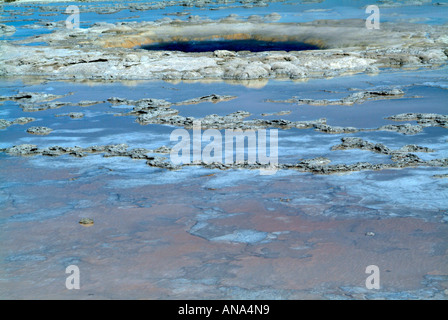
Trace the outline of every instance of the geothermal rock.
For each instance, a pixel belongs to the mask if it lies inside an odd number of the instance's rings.
[[[56,115],[56,117],[60,117],[67,116],[73,119],[79,119],[84,117],[84,114],[79,112],[70,112],[72,113],[64,114]]]
[[[204,96],[187,100],[182,101],[178,103],[175,104],[177,105],[181,105],[196,104],[204,102],[210,102],[215,103],[224,101],[228,101],[236,98],[236,96],[224,95],[211,94],[211,95]]]
[[[390,154],[391,150],[387,147],[384,145],[380,143],[374,144],[370,142],[366,141],[361,138],[353,137],[346,137],[341,139],[342,143],[343,144],[337,145],[332,147],[331,150],[339,150],[356,149],[372,151],[372,152],[384,154]]]
[[[0,24],[0,35],[5,35],[9,36],[14,34],[16,30],[17,29],[13,26],[9,26],[4,24]]]
[[[37,119],[30,117],[21,117],[16,119],[11,123],[16,124],[23,125],[34,121]]]
[[[4,120],[5,119],[0,119],[0,129],[4,129],[12,125],[12,121]]]
[[[288,77],[292,79],[329,77],[358,72],[381,72],[381,68],[394,66],[420,68],[443,64],[447,59],[445,37],[448,26],[424,25],[415,25],[411,28],[389,23],[382,23],[381,28],[373,33],[366,29],[364,20],[325,20],[303,23],[282,23],[244,22],[233,19],[226,21],[186,21],[142,22],[107,24],[96,24],[90,28],[68,32],[63,28],[52,33],[29,39],[23,43],[44,42],[49,46],[26,46],[4,43],[0,49],[0,75],[36,75],[54,79],[197,79],[205,78],[226,79],[263,79]],[[283,55],[290,57],[284,61],[268,58],[264,52],[253,53],[248,51],[232,52],[224,50],[201,53],[163,52],[152,52],[141,49],[135,51],[134,47],[147,43],[175,41],[180,38],[186,41],[207,40],[219,37],[230,40],[245,39],[256,39],[264,41],[273,41],[284,39],[286,34],[289,41],[301,42],[317,46],[321,50],[293,51]],[[377,92],[365,97],[352,96],[346,101],[375,98]]]
[[[377,130],[384,131],[393,131],[407,135],[413,135],[419,133],[423,131],[423,126],[419,125],[404,124],[402,125],[386,125],[382,126]]]
[[[41,154],[42,152],[36,145],[26,144],[21,144],[23,145],[19,145],[8,148],[4,151],[7,153],[14,156],[27,156]]]
[[[397,121],[417,121],[418,124],[424,127],[434,126],[448,128],[448,115],[444,115],[429,113],[404,113],[385,118],[387,119]]]
[[[41,126],[37,126],[35,127],[31,127],[27,129],[27,132],[31,134],[40,135],[46,135],[50,134],[53,130],[50,128]]]

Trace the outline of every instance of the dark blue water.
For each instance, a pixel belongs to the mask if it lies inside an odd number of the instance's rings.
[[[319,49],[319,47],[304,43],[292,41],[278,41],[274,42],[251,39],[247,40],[231,40],[220,39],[216,40],[194,41],[164,42],[157,43],[141,46],[147,50],[195,52],[206,52],[218,50],[243,51],[259,52],[266,51],[293,51],[312,50]]]

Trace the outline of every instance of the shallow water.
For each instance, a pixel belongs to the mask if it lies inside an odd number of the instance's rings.
[[[360,291],[359,297],[387,297],[392,294],[397,298],[437,298],[445,282],[446,258],[445,254],[446,224],[440,223],[447,215],[439,210],[447,201],[438,197],[446,188],[446,183],[421,180],[429,172],[407,172],[356,173],[347,177],[318,177],[307,174],[280,173],[267,179],[248,172],[217,172],[193,168],[178,174],[151,169],[143,165],[130,165],[119,160],[109,161],[99,158],[77,164],[64,161],[62,166],[26,160],[2,159],[2,180],[10,181],[2,187],[2,271],[2,298],[40,298],[235,298],[239,299],[342,298],[345,290]],[[378,263],[382,271],[382,290],[374,293],[363,288],[365,266]],[[69,291],[64,288],[64,268],[72,263],[80,267],[82,291]],[[95,220],[94,227],[84,228],[78,224],[79,219],[87,216]],[[433,285],[425,282],[428,275],[442,276]],[[367,183],[363,189],[358,188],[360,179]],[[375,232],[375,237],[365,236],[366,232]]]
[[[448,182],[433,175],[448,174],[448,168],[428,167],[356,172],[336,175],[318,175],[283,169],[266,177],[257,170],[221,170],[192,166],[173,171],[148,166],[145,160],[91,154],[82,158],[59,156],[14,157],[1,152],[0,160],[0,299],[141,299],[445,299],[448,286],[447,242],[448,238]],[[56,145],[68,147],[126,143],[132,148],[156,149],[161,146],[174,146],[169,134],[177,127],[157,124],[139,125],[134,115],[125,115],[133,106],[107,103],[108,98],[117,97],[135,100],[146,98],[163,99],[173,103],[212,94],[237,96],[230,101],[174,106],[182,117],[204,117],[210,114],[226,115],[241,110],[250,112],[248,119],[279,119],[302,121],[326,118],[329,125],[373,129],[388,124],[402,124],[384,118],[397,114],[413,112],[446,114],[448,93],[447,66],[422,70],[386,70],[377,75],[357,74],[343,77],[303,81],[281,80],[235,81],[160,81],[86,82],[51,81],[40,78],[0,78],[0,97],[21,92],[41,92],[65,96],[56,100],[75,104],[37,112],[25,112],[16,101],[0,101],[0,119],[11,120],[21,117],[35,117],[35,122],[0,129],[0,149],[22,144],[34,144],[42,148]],[[330,150],[345,137],[357,137],[395,149],[411,144],[433,148],[431,153],[415,152],[422,160],[448,158],[448,134],[443,127],[426,127],[420,134],[408,135],[385,131],[368,131],[351,134],[328,134],[309,129],[278,130],[279,163],[295,163],[300,160],[326,156],[334,163],[392,163],[389,156],[362,150]],[[327,1],[316,3],[290,1],[270,3],[265,7],[215,9],[219,4],[204,8],[173,6],[151,10],[122,10],[111,14],[82,13],[82,28],[100,21],[116,22],[122,20],[157,20],[182,11],[214,19],[223,18],[234,12],[244,19],[254,14],[263,16],[275,11],[281,15],[280,22],[311,21],[318,18],[365,18],[363,7],[367,1]],[[5,5],[1,22],[17,26],[16,34],[1,39],[15,40],[50,31],[46,28],[29,28],[36,22],[65,20],[59,9],[50,12],[49,7],[64,8],[68,3]],[[350,106],[338,105],[315,106],[290,102],[270,102],[294,98],[339,99],[361,90],[380,90],[386,88],[402,89],[405,95],[395,99],[370,100]],[[446,23],[445,7],[435,11],[431,3],[418,6],[384,8],[384,21],[424,18],[429,9],[433,14],[421,23]],[[381,269],[381,290],[366,290],[366,267],[373,264]],[[77,264],[81,273],[81,290],[67,290],[65,267]],[[48,136],[31,135],[25,130],[32,126],[44,126],[54,129]],[[86,228],[78,223],[83,217],[94,218],[94,226]],[[85,117],[76,120],[62,114],[81,111]],[[89,106],[75,105],[84,99],[98,102]],[[99,3],[79,3],[82,8],[103,5]],[[31,13],[26,16],[12,14],[18,11]]]

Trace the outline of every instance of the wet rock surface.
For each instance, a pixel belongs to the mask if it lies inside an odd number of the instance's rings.
[[[280,112],[270,113],[262,113],[261,116],[272,116],[276,115],[274,116],[281,115],[287,115],[291,113],[291,111],[278,111]]]
[[[21,107],[24,112],[32,112],[49,110],[54,109],[58,109],[62,107],[73,106],[87,107],[92,106],[96,104],[102,103],[105,101],[87,101],[83,100],[75,103],[74,102],[54,101],[55,100],[63,98],[69,96],[73,94],[72,92],[64,95],[57,95],[39,92],[19,92],[18,94],[5,96],[0,96],[0,101],[13,101],[17,103]],[[72,113],[74,115],[81,113]]]
[[[229,101],[236,98],[236,96],[231,96],[229,95],[223,96],[215,94],[205,96],[201,97],[183,101],[178,103],[176,103],[176,105],[180,105],[197,104],[203,102],[209,102],[216,103],[224,101]]]
[[[379,128],[379,130],[388,131],[394,131],[400,133],[413,135],[419,133],[423,131],[423,127],[419,125],[405,124],[401,125],[386,125]]]
[[[448,116],[446,115],[435,114],[423,113],[403,113],[405,114],[400,114],[389,117],[386,119],[397,121],[417,121],[418,125],[422,127],[430,127],[428,126],[448,128]]]
[[[370,170],[375,171],[389,169],[396,169],[412,167],[448,167],[448,158],[425,160],[420,159],[417,155],[410,152],[435,152],[430,148],[413,145],[407,145],[395,150],[391,149],[380,143],[374,144],[360,138],[351,137],[342,139],[342,144],[331,147],[333,151],[337,150],[360,149],[382,154],[389,155],[393,163],[377,163],[359,162],[352,164],[331,164],[331,160],[325,157],[302,160],[296,163],[264,164],[257,162],[253,163],[248,161],[224,162],[196,161],[175,165],[166,157],[151,154],[163,153],[167,154],[171,153],[171,148],[164,146],[154,149],[137,148],[131,149],[125,144],[98,146],[92,146],[87,148],[54,146],[45,148],[39,148],[35,145],[23,144],[0,150],[12,156],[34,156],[39,155],[52,157],[56,156],[69,155],[76,157],[84,157],[90,154],[101,154],[105,157],[128,157],[134,159],[147,160],[146,164],[152,167],[174,170],[182,169],[182,167],[199,166],[210,169],[228,170],[233,169],[264,170],[296,170],[302,172],[310,172],[316,174],[329,174],[353,172]]]
[[[31,134],[38,135],[46,135],[50,134],[53,130],[51,128],[40,126],[34,126],[36,127],[31,127],[27,129],[27,132]]]
[[[0,35],[13,35],[15,33],[16,29],[14,26],[4,25],[6,24],[0,24]]]
[[[79,221],[79,225],[80,224],[86,227],[93,226],[94,222],[94,220],[90,218],[83,218]]]
[[[400,121],[417,121],[417,125],[408,123],[396,125],[394,124],[384,125],[377,128],[365,128],[345,127],[329,125],[325,118],[309,121],[292,121],[284,119],[247,119],[252,114],[242,110],[225,115],[209,114],[203,117],[181,116],[175,106],[184,106],[203,103],[213,103],[233,101],[237,96],[211,94],[174,103],[164,99],[145,98],[137,100],[117,97],[111,97],[106,100],[113,106],[129,106],[132,111],[115,114],[122,116],[132,116],[136,118],[136,122],[142,125],[166,125],[192,129],[199,125],[204,129],[235,129],[243,130],[276,129],[288,130],[293,129],[312,129],[319,132],[336,135],[378,131],[391,131],[406,135],[412,135],[423,132],[425,127],[446,127],[446,116],[439,114],[407,113],[386,117],[387,120]],[[290,169],[318,174],[328,174],[372,170],[394,169],[412,167],[444,167],[448,164],[445,158],[424,161],[413,152],[435,152],[431,148],[414,145],[406,145],[399,149],[391,149],[380,143],[374,143],[355,137],[344,137],[341,144],[333,146],[331,150],[361,149],[390,156],[393,163],[378,163],[360,162],[352,164],[330,164],[331,160],[324,157],[293,163],[275,164],[275,170]],[[94,153],[101,153],[106,157],[118,156],[146,160],[149,166],[177,171],[184,166],[201,166],[205,168],[225,170],[232,169],[269,169],[268,166],[257,163],[240,162],[226,163],[198,161],[181,165],[174,165],[165,157],[161,157],[149,154],[165,153],[169,154],[171,149],[165,146],[155,149],[131,148],[126,144],[86,147],[64,147],[56,146],[45,148],[38,148],[34,145],[25,144],[3,149],[11,155],[29,156],[33,155],[54,156],[68,155],[82,157]],[[15,100],[25,112],[50,110],[49,104],[56,106],[81,106],[96,104],[103,101],[87,101],[75,102],[47,101],[64,97],[64,95],[52,95],[36,93],[21,93],[3,98],[5,100]],[[362,91],[348,97],[356,96],[357,103],[365,98],[404,95],[402,90],[391,89],[380,91]],[[21,117],[13,121],[2,120],[1,125],[5,128],[13,124],[24,124],[34,120],[34,118]],[[48,135],[52,130],[45,127],[30,127],[26,132],[38,135]],[[56,115],[56,117],[66,116],[75,119],[82,119],[85,115],[79,111]],[[262,114],[262,116],[289,115],[291,111]],[[22,101],[31,101],[24,105]]]
[[[396,150],[392,150],[383,144],[379,143],[375,144],[364,140],[361,138],[351,137],[341,138],[342,143],[340,145],[336,145],[331,148],[331,150],[339,150],[356,149],[372,151],[373,152],[388,155],[393,155],[398,153],[415,152],[433,152],[435,151],[427,147],[423,147],[415,145],[407,145],[400,148]]]
[[[404,96],[404,92],[399,89],[392,89],[390,90],[362,91],[351,94],[348,96],[341,99],[335,99],[331,100],[323,99],[303,99],[295,98],[287,100],[281,101],[273,101],[276,102],[293,102],[299,104],[318,105],[349,105],[360,104],[368,100],[372,100],[393,99],[400,98]]]
[[[179,111],[171,106],[177,106],[207,102],[211,102],[216,103],[222,101],[228,101],[237,98],[233,96],[221,96],[213,94],[211,95],[192,99],[175,103],[160,99],[147,98],[139,100],[129,100],[125,98],[113,97],[108,99],[109,103],[129,105],[133,107],[131,112],[120,114],[127,116],[132,115],[137,117],[136,122],[143,125],[152,124],[157,124],[172,125],[191,129],[195,121],[201,124],[204,129],[232,129],[253,130],[269,128],[292,129],[290,128],[307,129],[312,128],[323,133],[336,134],[353,133],[365,131],[392,131],[407,135],[413,135],[422,132],[424,127],[439,126],[444,127],[446,116],[442,115],[432,115],[427,116],[426,120],[421,120],[418,125],[406,124],[395,125],[395,124],[386,125],[376,128],[360,128],[335,126],[327,124],[327,120],[323,118],[310,121],[292,121],[284,119],[277,119],[267,120],[261,119],[243,120],[251,115],[249,112],[242,110],[224,116],[220,116],[215,114],[210,114],[202,118],[186,117],[178,115]],[[288,115],[291,111],[283,111],[281,112],[266,114],[261,114],[261,116],[267,116]],[[395,115],[386,119],[396,120]],[[434,121],[427,120],[434,119]]]
[[[448,174],[439,174],[437,175],[433,175],[433,178],[440,178],[438,179],[448,178]]]
[[[63,117],[67,116],[73,119],[80,119],[84,117],[84,114],[80,112],[70,112],[72,113],[64,114],[59,114],[55,116],[58,117]]]
[[[0,129],[5,129],[10,126],[16,124],[23,125],[34,121],[37,119],[30,117],[21,117],[11,121],[2,119],[0,119]]]
[[[0,101],[5,101],[9,100],[13,101],[17,101],[21,103],[35,103],[46,102],[61,98],[66,96],[68,95],[57,95],[39,92],[19,92],[18,94],[7,96],[0,96]]]
[[[16,156],[33,156],[37,155],[52,156],[61,156],[66,154],[78,157],[83,157],[89,154],[95,154],[102,153],[106,157],[121,156],[126,157],[130,157],[134,159],[152,159],[155,157],[148,156],[147,153],[168,153],[172,150],[165,146],[160,147],[156,149],[151,149],[137,148],[129,150],[127,144],[108,145],[100,146],[97,145],[83,148],[77,146],[71,147],[52,146],[45,148],[39,148],[35,145],[23,144],[4,149],[4,152]]]

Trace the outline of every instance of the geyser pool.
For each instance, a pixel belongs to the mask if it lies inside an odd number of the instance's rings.
[[[183,41],[160,42],[144,45],[141,47],[146,50],[165,51],[201,52],[208,52],[218,50],[241,51],[261,52],[264,51],[298,51],[319,49],[319,47],[306,43],[294,41],[267,41],[251,39],[241,40],[237,40],[215,39],[217,40]]]

